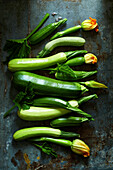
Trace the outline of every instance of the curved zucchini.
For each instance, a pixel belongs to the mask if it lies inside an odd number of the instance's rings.
[[[26,58],[22,59],[22,58],[10,60],[8,64],[8,69],[13,72],[13,71],[28,70],[36,70],[45,68],[56,64],[59,63],[65,62],[67,59],[66,54],[62,52],[59,53],[49,57],[43,58]]]
[[[47,77],[41,76],[36,74],[23,71],[18,71],[20,72],[15,72],[13,76],[13,81],[15,85],[21,87],[25,88],[28,84],[30,82],[35,91],[36,91],[43,94],[51,96],[57,96],[71,98],[75,98],[79,96],[86,91],[88,91],[88,89],[82,85],[76,82],[66,82],[49,78]]]
[[[61,46],[83,46],[85,43],[85,39],[80,37],[60,37],[62,38],[58,38],[47,43],[44,48],[38,55],[37,57],[41,57],[39,58],[43,57],[48,54],[55,48]]]

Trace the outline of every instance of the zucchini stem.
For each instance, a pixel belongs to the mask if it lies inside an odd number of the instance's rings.
[[[61,139],[57,139],[46,137],[40,137],[42,138],[37,138],[31,139],[28,141],[38,142],[47,141],[45,142],[50,142],[61,145],[66,146],[71,146],[72,144],[73,143],[69,140]]]
[[[57,32],[53,37],[52,36],[50,40],[54,40],[55,39],[63,36],[77,31],[80,30],[81,26],[82,25],[79,25],[72,27],[60,32]]]
[[[48,12],[44,17],[36,27],[26,38],[27,39],[28,39],[39,29],[48,18],[49,16]]]
[[[3,117],[4,117],[4,118],[8,116],[9,114],[17,105],[14,105],[13,107],[6,112],[5,113]]]
[[[79,105],[80,105],[90,100],[91,99],[95,99],[99,97],[95,94],[92,95],[86,96],[81,98],[77,100],[78,104]]]

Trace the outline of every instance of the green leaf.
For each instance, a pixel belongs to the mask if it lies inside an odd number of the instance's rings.
[[[27,40],[25,40],[22,45],[20,49],[18,54],[18,58],[27,58],[28,57],[31,50],[31,47],[27,44]]]
[[[63,77],[70,77],[75,78],[76,76],[74,72],[68,65],[64,64],[63,65],[59,64],[58,63],[57,71],[57,75],[61,73],[62,73]]]
[[[41,149],[42,149],[43,152],[49,155],[54,155],[52,156],[57,157],[57,155],[55,151],[45,142],[45,144],[44,142],[42,146],[35,143],[33,143],[33,144]]]
[[[22,104],[22,106],[21,106],[23,110],[27,110],[30,109],[30,106],[26,104]]]
[[[18,93],[13,101],[15,104],[14,106],[16,106],[14,107],[13,107],[7,111],[4,115],[4,117],[8,116],[10,112],[17,106],[20,111],[22,107],[24,111],[25,110],[26,110],[30,108],[29,104],[31,104],[33,99],[35,96],[36,95],[30,82],[28,82],[28,85],[26,87],[24,92],[22,91]]]
[[[4,47],[4,51],[6,51],[9,55],[6,60],[5,63],[8,63],[11,59],[18,58],[26,58],[28,57],[31,50],[31,48],[28,44],[26,39],[19,39],[15,40],[11,39],[12,40],[7,40],[5,45]]]

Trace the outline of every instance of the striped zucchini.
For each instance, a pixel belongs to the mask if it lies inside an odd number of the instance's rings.
[[[88,91],[88,89],[82,85],[76,82],[66,82],[49,78],[47,77],[41,76],[33,73],[22,71],[18,71],[20,72],[15,72],[13,76],[13,81],[16,87],[17,86],[23,88],[25,88],[28,84],[30,82],[35,91],[42,94],[52,96],[57,96],[71,98],[76,98],[82,94],[86,91]]]

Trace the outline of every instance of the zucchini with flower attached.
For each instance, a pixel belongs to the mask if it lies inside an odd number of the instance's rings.
[[[33,142],[34,145],[37,146],[37,142],[42,142],[40,141],[44,142],[42,141],[50,142],[64,146],[71,147],[71,149],[74,153],[82,155],[85,157],[91,156],[90,155],[90,149],[82,140],[78,139],[76,139],[71,142],[70,140],[63,139],[59,139],[47,137],[43,137],[39,138],[29,139],[30,142]]]
[[[70,34],[79,30],[80,30],[81,26],[82,25],[79,25],[72,27],[60,32],[58,32],[53,36],[52,36],[50,40],[55,40],[53,39],[59,38],[66,35]]]
[[[83,56],[85,57],[81,57],[73,58],[69,60],[64,64],[67,64],[69,66],[76,66],[84,64],[93,64],[97,63],[97,58],[94,54],[90,53],[88,53]]]
[[[76,133],[72,132],[68,132],[62,131],[59,129],[57,129],[49,127],[29,127],[31,128],[27,128],[21,129],[16,131],[13,135],[14,140],[19,140],[17,141],[22,140],[24,140],[32,137],[41,136],[46,136],[61,137],[69,138],[72,137],[80,137],[80,135]]]
[[[60,32],[57,32],[53,37],[52,36],[50,40],[53,40],[60,37],[70,34],[79,30],[82,28],[83,30],[88,31],[94,29],[95,29],[96,33],[97,32],[99,31],[97,22],[95,21],[97,20],[90,17],[88,18],[90,19],[85,20],[80,24],[82,25],[79,25],[72,27]]]
[[[22,71],[17,71],[19,72],[15,72],[13,76],[13,82],[15,85],[16,86],[21,88],[25,88],[29,82],[30,82],[35,91],[39,93],[39,94],[43,94],[47,96],[47,95],[51,96],[55,96],[71,98],[76,98],[78,97],[85,92],[88,91],[87,88],[80,84],[76,82],[66,82],[58,80],[53,79],[48,77],[41,76],[33,73]]]
[[[64,63],[68,58],[73,57],[79,54],[87,53],[87,51],[85,50],[78,50],[80,51],[76,50],[78,51],[61,52],[57,54],[53,55],[49,57],[43,58],[32,58],[16,59],[10,60],[8,64],[8,69],[11,71],[19,71],[23,70],[21,71],[28,70],[37,70],[42,69],[48,67],[49,67],[58,63]]]
[[[83,46],[85,43],[85,39],[80,37],[61,37],[63,38],[58,38],[47,43],[42,51],[39,53],[37,57],[41,58],[45,56],[51,52],[54,48],[61,46]]]

